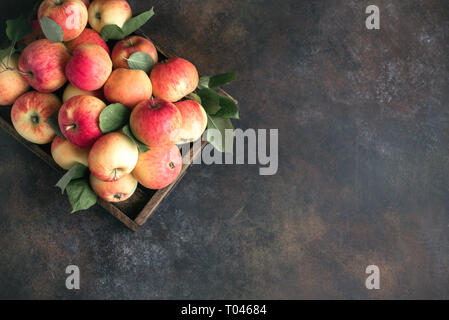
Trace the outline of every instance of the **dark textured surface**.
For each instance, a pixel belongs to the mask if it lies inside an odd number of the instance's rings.
[[[138,234],[133,234],[99,207],[82,214],[69,215],[69,202],[52,186],[59,178],[28,151],[4,133],[0,133],[0,151],[2,183],[0,209],[0,298],[333,298],[449,298],[449,147],[448,106],[449,2],[444,0],[377,1],[245,1],[200,0],[194,1],[132,1],[135,13],[155,5],[156,15],[145,30],[158,43],[195,63],[203,75],[238,69],[240,76],[227,90],[241,102],[241,119],[235,126],[243,128],[280,128],[280,162],[278,175],[261,178],[257,166],[194,166],[175,190]],[[81,290],[74,292],[65,289],[65,266],[76,263],[81,269]],[[367,291],[364,286],[366,265],[377,264],[381,270],[381,291]],[[365,27],[365,7],[374,3],[381,9],[381,31],[368,31]],[[0,2],[1,21],[24,9],[18,0]]]

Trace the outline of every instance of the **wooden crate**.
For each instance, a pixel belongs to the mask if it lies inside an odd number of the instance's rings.
[[[149,218],[155,211],[161,203],[169,194],[181,180],[196,157],[199,156],[207,142],[202,142],[201,149],[194,151],[192,147],[188,153],[183,156],[183,166],[179,177],[175,182],[163,189],[155,191],[147,189],[139,185],[134,195],[129,199],[123,202],[117,203],[110,203],[98,198],[98,203],[116,218],[122,222],[126,226],[133,231],[137,231]],[[37,145],[27,141],[18,134],[12,125],[10,118],[10,113],[11,107],[2,107],[0,114],[0,127],[10,135],[29,149],[51,167],[63,175],[65,171],[58,166],[54,161],[51,155],[50,149],[50,145]],[[170,55],[159,47],[157,47],[161,59],[175,55]],[[234,100],[234,99],[220,88],[219,92]]]

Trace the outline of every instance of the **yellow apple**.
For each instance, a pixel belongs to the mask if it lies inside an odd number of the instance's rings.
[[[83,96],[83,95],[96,97],[103,101],[104,97],[102,90],[92,91],[88,91],[82,90],[69,83],[66,87],[63,94],[63,104],[71,98],[77,96]]]
[[[123,0],[94,0],[90,5],[88,9],[89,23],[92,28],[99,33],[101,33],[102,29],[105,25],[116,25],[123,28],[124,23],[132,17],[132,11],[127,1]]]
[[[0,106],[5,106],[12,105],[18,97],[25,93],[29,89],[29,85],[28,83],[21,74],[13,70],[6,70],[5,67],[8,61],[8,57],[5,57],[0,65]],[[9,62],[8,67],[14,69],[18,69],[18,64],[19,56],[15,54],[11,56]]]
[[[88,162],[91,173],[100,180],[110,182],[119,180],[124,176],[132,172],[138,160],[138,150],[136,144],[128,137],[122,133],[118,132],[113,132],[100,137],[95,143],[90,152]]]
[[[138,183],[132,174],[128,174],[124,176],[119,180],[110,182],[106,182],[98,179],[92,173],[90,176],[90,184],[92,188],[99,197],[108,202],[119,202],[124,201],[130,198],[134,193],[137,188]]]
[[[88,167],[88,159],[89,149],[82,149],[72,144],[67,140],[61,137],[56,136],[53,141],[51,147],[51,153],[53,158],[58,165],[63,169],[68,170],[72,168],[75,164],[80,163]]]
[[[43,144],[50,143],[56,135],[55,131],[46,123],[47,119],[61,107],[61,102],[59,98],[53,94],[31,91],[19,97],[14,104],[11,110],[11,120],[16,130],[22,137],[31,142],[38,144]]]
[[[194,101],[190,100],[186,100],[175,103],[182,116],[182,124],[181,128],[179,132],[179,139],[177,143],[178,144],[193,142],[199,139],[207,128],[208,121],[207,114],[203,107],[198,103]]]

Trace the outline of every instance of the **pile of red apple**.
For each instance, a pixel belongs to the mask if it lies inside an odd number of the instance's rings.
[[[86,199],[94,193],[108,202],[124,201],[133,195],[139,183],[147,188],[158,189],[166,187],[177,179],[182,167],[182,157],[177,145],[193,142],[201,138],[208,125],[208,116],[196,94],[199,83],[199,76],[196,68],[191,62],[178,57],[160,61],[156,48],[148,38],[134,35],[132,28],[141,25],[141,21],[133,20],[131,8],[126,0],[95,0],[91,3],[87,0],[44,0],[38,9],[38,20],[32,21],[32,33],[25,35],[21,33],[19,23],[8,25],[7,34],[12,41],[13,50],[4,56],[0,68],[0,106],[12,105],[11,120],[18,133],[28,141],[38,144],[51,144],[51,153],[56,163],[68,172],[62,182],[63,188],[67,190],[74,211],[84,209],[93,204]],[[116,40],[125,37],[109,47],[104,38]],[[19,53],[14,53],[20,45],[24,49]]]

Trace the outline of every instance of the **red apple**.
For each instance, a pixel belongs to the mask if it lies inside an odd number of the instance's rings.
[[[99,115],[106,106],[104,102],[97,98],[92,96],[75,96],[64,103],[59,112],[58,119],[60,128],[65,137],[73,144],[81,148],[89,148],[102,134],[102,133],[99,127]]]
[[[63,94],[63,103],[64,103],[70,99],[75,96],[84,95],[93,96],[99,98],[100,100],[104,100],[104,95],[102,90],[92,91],[87,91],[81,90],[69,83],[66,87]]]
[[[176,102],[191,93],[197,88],[199,80],[198,72],[195,66],[187,60],[180,58],[172,58],[167,60],[157,63],[152,70],[150,78],[153,86],[153,95],[158,98],[166,100],[170,102]]]
[[[71,58],[66,67],[66,75],[70,82],[79,89],[87,91],[94,91],[100,89],[106,82],[112,71],[112,62],[106,51],[99,45],[91,43],[84,43],[76,48],[73,52]]]
[[[152,84],[147,74],[141,70],[133,70],[121,68],[114,70],[106,83],[104,87],[104,95],[109,102],[120,103],[131,109],[139,103],[139,102],[150,99],[152,95]]]
[[[43,17],[48,17],[54,21],[62,28],[63,34],[63,41],[69,41],[78,37],[87,25],[88,17],[88,13],[86,5],[81,0],[44,0],[41,4],[38,11],[38,19],[40,22]]]
[[[123,177],[119,180],[110,182],[106,182],[98,179],[93,175],[91,173],[90,178],[90,184],[92,188],[99,197],[108,202],[121,202],[126,200],[130,198],[134,193],[137,188],[138,183],[132,174],[128,174]]]
[[[8,70],[4,68],[8,63],[9,68],[16,69],[18,68],[18,64],[19,56],[14,53],[10,58],[8,62],[8,57],[3,58],[2,62],[4,62],[0,64],[0,106],[5,106],[12,105],[16,100],[16,99],[27,91],[28,91],[29,87],[28,83],[21,74],[13,70]]]
[[[92,29],[86,28],[78,37],[66,43],[67,48],[72,52],[80,45],[84,43],[93,43],[99,45],[106,50],[107,53],[110,54],[110,52],[109,48],[106,43],[96,31]]]
[[[90,170],[93,175],[100,180],[110,182],[119,180],[126,175],[132,172],[136,165],[138,158],[138,150],[136,144],[127,136],[120,132],[113,132],[105,135],[98,139],[93,146],[90,152],[88,161]]]
[[[132,173],[137,180],[145,187],[151,189],[162,189],[177,180],[182,168],[182,157],[178,148],[174,145],[166,145],[164,146],[154,147],[144,153],[140,153],[136,167]]]
[[[90,5],[88,9],[88,17],[90,26],[95,30],[100,33],[102,29],[105,25],[116,25],[121,28],[127,20],[129,20],[132,16],[132,11],[127,1],[123,0],[94,0]]]
[[[207,114],[203,107],[198,103],[194,101],[190,100],[186,100],[175,103],[182,116],[182,125],[180,130],[179,139],[177,142],[179,144],[187,143],[195,141],[199,139],[207,128],[208,121]]]
[[[140,102],[133,110],[130,117],[130,126],[133,133],[138,139],[150,147],[173,143],[177,141],[182,123],[182,119],[181,114],[174,104],[164,100],[152,98],[148,100]]]
[[[19,97],[14,104],[11,110],[11,119],[14,126],[17,131],[22,137],[31,142],[38,144],[46,144],[52,141],[55,136],[55,132],[46,122],[48,118],[60,108],[61,102],[58,97],[52,94],[44,93],[40,93],[35,91],[31,91]]]
[[[137,36],[131,36],[118,42],[114,47],[112,53],[113,68],[129,68],[127,59],[135,52],[144,52],[150,55],[156,65],[158,61],[158,54],[156,49],[153,43],[149,40],[145,38]]]
[[[61,137],[56,136],[53,141],[51,147],[51,153],[54,160],[62,169],[68,170],[78,163],[88,166],[88,158],[89,150],[80,148],[74,145],[67,140]]]
[[[19,70],[30,75],[23,76],[31,86],[38,91],[46,93],[55,91],[63,86],[67,80],[64,71],[66,65],[70,58],[70,56],[65,47],[62,43],[54,43],[46,39],[42,39],[34,42],[27,46],[22,53],[19,60]]]

